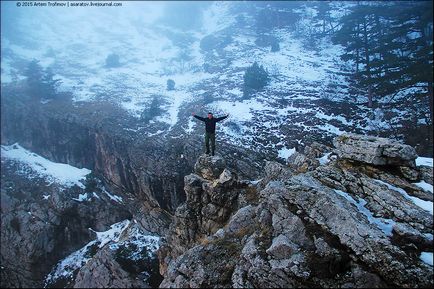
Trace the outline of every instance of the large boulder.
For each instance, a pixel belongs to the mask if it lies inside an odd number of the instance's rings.
[[[223,158],[219,156],[215,156],[201,155],[198,159],[194,166],[195,172],[199,175],[205,179],[209,180],[213,180],[217,179],[224,170],[226,166],[226,162]]]
[[[415,159],[417,158],[417,154],[414,148],[412,147],[390,139],[363,135],[351,134],[344,134],[332,140],[336,148],[335,152],[340,158],[358,161],[374,165],[393,165],[400,166],[415,167]]]

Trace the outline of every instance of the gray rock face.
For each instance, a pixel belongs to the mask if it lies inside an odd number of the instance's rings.
[[[420,180],[420,168],[411,168],[406,177],[398,167],[408,167],[409,163],[385,161],[390,165],[396,165],[396,169],[371,164],[348,161],[343,158],[312,169],[304,173],[296,172],[293,168],[271,162],[266,163],[264,177],[257,185],[254,198],[243,198],[244,190],[238,191],[242,206],[234,206],[231,213],[228,209],[212,230],[204,230],[207,219],[220,216],[214,204],[202,214],[194,214],[196,206],[206,208],[212,202],[203,195],[216,194],[215,191],[203,193],[210,183],[218,184],[217,179],[207,181],[198,176],[192,175],[186,177],[187,202],[181,207],[180,212],[190,212],[181,216],[175,215],[173,227],[168,236],[168,247],[179,247],[178,252],[161,261],[165,264],[164,279],[159,287],[226,287],[249,288],[330,287],[433,287],[432,266],[425,264],[419,257],[422,251],[432,251],[432,217],[429,212],[416,205],[409,196],[431,200],[429,196],[408,181]],[[237,182],[229,181],[225,189],[226,193],[237,190]],[[325,151],[315,153],[313,148],[304,160],[320,157]],[[230,180],[229,174],[223,172],[218,179]],[[381,157],[387,159],[395,149],[388,148],[389,152]],[[190,226],[185,223],[186,219],[190,220]],[[176,240],[185,240],[182,245]]]
[[[217,179],[226,167],[226,163],[224,159],[223,158],[219,156],[215,156],[201,155],[198,159],[194,166],[195,172],[204,179],[211,180]]]
[[[74,288],[150,288],[149,284],[142,279],[132,279],[129,273],[122,269],[121,265],[115,261],[115,257],[112,250],[107,247],[98,252],[86,265],[81,268],[76,277],[75,281]]]
[[[400,166],[399,169],[401,173],[404,178],[410,181],[416,181],[419,177],[420,172],[419,171],[415,169],[410,167]]]
[[[114,202],[102,193],[99,198],[93,197],[86,201],[80,202],[72,199],[85,192],[79,187],[65,188],[41,178],[30,179],[24,175],[16,174],[17,171],[27,169],[14,162],[2,159],[2,178],[9,180],[1,183],[1,203],[2,207],[1,230],[1,287],[42,287],[44,278],[58,261],[87,243],[93,236],[89,228],[102,231],[107,229],[109,225],[132,216],[122,204]]]
[[[392,175],[372,167],[364,167],[368,170],[365,174],[359,171],[355,175],[352,167],[344,167],[349,164],[340,162],[335,166],[327,166],[318,168],[313,174],[321,182],[332,188],[350,193],[355,199],[362,198],[367,202],[367,207],[377,216],[385,218],[392,218],[397,220],[411,223],[417,228],[422,228],[432,226],[432,217],[403,195],[402,192],[425,199],[432,200],[432,196],[404,180]]]
[[[319,161],[314,158],[309,158],[305,155],[301,153],[297,152],[295,152],[287,159],[287,163],[290,168],[296,173],[304,173],[310,170],[312,170],[319,166]]]
[[[193,154],[195,149],[190,147],[184,153],[184,158],[180,158],[180,154],[176,153],[184,144],[167,143],[162,140],[150,140],[142,135],[133,135],[123,128],[133,125],[133,120],[120,109],[108,104],[104,105],[96,103],[76,106],[66,101],[51,102],[46,106],[42,107],[36,103],[27,103],[24,99],[8,97],[2,104],[2,140],[2,144],[11,144],[17,141],[24,147],[53,161],[70,164],[79,167],[86,167],[101,176],[108,188],[116,193],[123,193],[136,200],[128,205],[130,212],[150,231],[163,234],[170,221],[166,213],[173,211],[184,199],[183,184],[183,177],[192,169],[194,161],[189,162],[188,157]],[[159,216],[155,218],[158,212]]]
[[[433,169],[432,167],[422,166],[420,167],[418,167],[419,173],[419,175],[421,179],[422,180],[432,185],[433,185]]]
[[[309,158],[319,158],[323,156],[324,154],[332,152],[333,149],[323,144],[321,144],[317,142],[313,142],[310,146],[306,146],[304,149],[304,154]]]
[[[160,284],[160,288],[213,288],[217,287],[224,288],[231,288],[231,272],[235,265],[240,248],[234,239],[233,241],[223,241],[215,243],[210,243],[206,245],[199,245],[192,248],[187,251],[179,258],[169,266],[167,273],[167,278]]]
[[[265,176],[262,181],[262,185],[264,186],[265,185],[271,181],[278,180],[291,177],[293,174],[287,167],[279,163],[270,161],[266,163],[265,168]]]
[[[175,213],[174,220],[169,229],[169,234],[167,237],[167,246],[163,246],[160,250],[161,272],[165,274],[165,269],[170,262],[190,248],[192,245],[206,237],[213,234],[224,225],[237,206],[237,201],[238,197],[248,186],[247,184],[239,181],[237,175],[229,171],[224,165],[224,161],[221,157],[213,156],[215,157],[202,156],[198,160],[195,166],[197,172],[201,173],[201,176],[195,174],[191,174],[185,177],[185,182],[186,202],[179,207]]]
[[[47,277],[45,285],[46,288],[145,288],[158,286],[161,282],[161,277],[158,272],[158,262],[155,252],[158,247],[159,239],[157,236],[151,236],[144,232],[138,222],[133,221],[123,220],[123,221],[112,225],[109,231],[101,232],[97,235],[95,239],[56,264],[56,265]]]
[[[417,156],[415,149],[410,146],[388,139],[363,135],[349,134],[344,134],[332,140],[336,149],[335,151],[340,158],[353,160],[375,165],[399,165],[411,167],[415,167],[415,160]]]

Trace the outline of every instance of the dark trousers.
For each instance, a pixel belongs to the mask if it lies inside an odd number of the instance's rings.
[[[209,148],[209,143],[211,140],[211,154],[214,155],[215,149],[215,133],[210,133],[206,132],[205,135],[205,140],[206,152],[208,155],[210,151]]]

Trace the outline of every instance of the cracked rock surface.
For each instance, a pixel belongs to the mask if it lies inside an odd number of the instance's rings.
[[[416,167],[414,163],[416,156],[413,149],[405,145],[384,139],[354,135],[335,138],[335,148],[309,148],[289,159],[287,165],[272,162],[266,163],[262,180],[258,182],[239,181],[235,173],[219,167],[219,175],[199,174],[213,169],[203,167],[185,178],[186,202],[177,209],[165,244],[160,251],[160,271],[165,278],[159,287],[234,287],[238,288],[319,287],[433,287],[433,267],[420,259],[421,252],[432,252],[432,213],[421,207],[417,200],[432,202],[432,194],[412,184],[428,176],[424,173],[425,167]],[[338,156],[321,165],[314,161],[328,150]],[[212,162],[200,160],[195,166],[207,166]],[[373,147],[380,147],[381,153]],[[366,152],[362,159],[361,155],[362,151]]]

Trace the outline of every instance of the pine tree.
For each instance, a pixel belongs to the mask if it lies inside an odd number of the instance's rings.
[[[62,81],[58,79],[54,79],[54,74],[51,68],[47,68],[42,79],[42,83],[44,87],[45,94],[44,98],[51,99],[56,98],[57,92],[57,90],[61,82]]]
[[[255,89],[260,89],[264,87],[268,83],[269,79],[267,71],[264,69],[262,65],[260,67],[257,62],[253,62],[255,63],[250,67],[248,67],[244,75],[244,86]]]
[[[171,79],[168,79],[167,82],[167,90],[174,90],[175,88],[175,81]]]
[[[144,110],[141,115],[141,118],[146,122],[148,122],[155,117],[159,116],[163,113],[163,109],[161,107],[164,101],[158,96],[153,96],[148,105]]]
[[[403,80],[399,86],[400,88],[417,87],[421,86],[426,87],[426,93],[423,93],[421,96],[429,98],[431,123],[433,123],[433,15],[432,13],[433,5],[432,1],[416,1],[400,4],[405,8],[397,11],[395,19],[393,23],[393,37],[390,41],[399,42],[401,46],[400,52],[397,57],[400,67],[399,71]]]
[[[333,19],[331,16],[331,12],[330,1],[319,1],[316,6],[317,14],[314,18],[314,22],[316,22],[315,26],[321,28],[318,30],[320,30],[319,34],[323,36],[329,34],[329,33],[333,33],[335,28],[333,24]]]
[[[433,99],[432,95],[433,85],[432,79],[433,53],[433,32],[432,1],[410,1],[406,2],[379,2],[359,4],[353,7],[348,15],[342,18],[342,27],[334,36],[334,41],[346,46],[346,52],[342,56],[342,60],[352,60],[355,64],[354,78],[360,87],[364,89],[368,97],[368,106],[372,106],[373,97],[379,98],[389,95],[395,95],[404,89],[415,87],[426,87],[426,91],[423,95],[429,97],[430,102],[431,122],[433,113]]]
[[[24,73],[27,78],[27,84],[30,95],[37,99],[51,99],[56,98],[57,94],[57,89],[61,81],[58,79],[54,79],[54,74],[50,68],[44,70],[40,64],[38,60],[32,60],[28,65]]]
[[[44,77],[44,72],[42,66],[40,65],[38,60],[34,59],[28,65],[24,72],[24,76],[28,77],[27,78],[27,83],[29,91],[32,96],[36,98],[40,98],[42,97],[43,89],[42,81]]]
[[[262,65],[260,66],[257,62],[253,62],[255,63],[250,67],[248,67],[243,77],[244,81],[244,95],[245,97],[249,96],[251,92],[255,90],[259,90],[266,86],[269,80],[268,72],[266,71]]]
[[[376,39],[374,37],[373,19],[375,11],[370,5],[358,5],[351,9],[350,14],[342,18],[342,26],[339,32],[335,35],[334,40],[347,47],[344,55],[342,55],[343,60],[353,60],[356,66],[355,70],[356,72],[355,77],[358,81],[359,85],[365,90],[368,98],[368,106],[372,108],[372,103],[373,99],[371,62],[373,59],[372,47]]]

